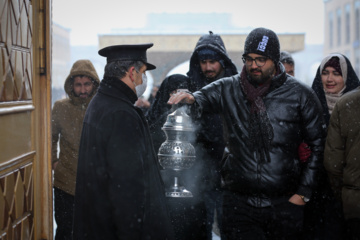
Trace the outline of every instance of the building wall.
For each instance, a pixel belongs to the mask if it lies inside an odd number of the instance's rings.
[[[52,86],[52,102],[65,96],[64,87],[64,82],[69,72],[71,67],[70,62],[71,58],[70,35],[70,30],[63,27],[57,24],[53,23],[52,26]]]
[[[324,30],[325,35],[324,40],[324,56],[334,52],[338,52],[343,54],[348,57],[358,75],[360,75],[360,0],[324,0],[325,8],[325,13]]]

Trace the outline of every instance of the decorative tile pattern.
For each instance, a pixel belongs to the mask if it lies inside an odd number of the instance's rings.
[[[0,3],[0,48],[0,102],[19,101],[32,99],[32,40],[32,23],[31,0],[2,0]]]
[[[16,101],[32,100],[33,65],[32,40],[32,0],[0,0],[0,99],[0,103]],[[33,164],[29,163],[25,165],[19,161],[19,167],[9,165],[9,167],[0,169],[0,240],[30,240],[34,239],[34,209]]]
[[[0,177],[0,239],[34,239],[33,232],[34,227],[33,220],[34,219],[33,212],[33,166],[31,163],[27,165]]]

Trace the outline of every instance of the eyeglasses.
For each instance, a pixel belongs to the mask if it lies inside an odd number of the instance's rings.
[[[246,56],[244,57],[242,57],[243,62],[248,66],[250,66],[254,63],[252,62],[255,61],[255,64],[259,67],[260,67],[264,66],[266,62],[269,59],[266,57],[257,57],[253,59],[253,58]]]

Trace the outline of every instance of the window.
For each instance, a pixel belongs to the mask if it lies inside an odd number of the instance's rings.
[[[349,44],[350,42],[350,11],[351,9],[350,4],[346,4],[345,7],[345,40],[346,44]]]
[[[359,44],[360,40],[360,0],[356,0],[354,5],[355,7],[355,27],[355,40],[354,44],[355,50],[355,71],[358,76],[360,76],[360,46],[359,48],[360,42]]]
[[[358,76],[360,76],[360,48],[359,48],[355,50],[355,71]]]
[[[339,9],[338,8],[336,12],[337,18],[337,43],[339,47],[341,44],[341,34],[342,36],[341,27],[341,16],[342,12],[340,8]]]
[[[332,47],[333,47],[333,13],[331,12],[329,12],[329,46]]]
[[[355,22],[354,27],[355,27],[354,31],[355,29],[355,39],[358,43],[360,40],[360,1],[356,1],[355,4]]]

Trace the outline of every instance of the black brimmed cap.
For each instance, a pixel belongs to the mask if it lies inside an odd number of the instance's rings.
[[[121,45],[117,45],[109,46],[99,50],[98,53],[102,56],[107,58],[107,63],[109,63],[115,61],[127,61],[125,60],[134,61],[141,61],[145,63],[147,67],[147,70],[151,70],[156,68],[157,67],[147,62],[146,50],[154,45],[152,44],[154,43],[147,43],[145,44],[141,44]]]

